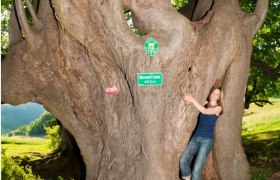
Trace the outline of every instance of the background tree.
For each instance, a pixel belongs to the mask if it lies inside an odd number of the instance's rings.
[[[16,9],[12,8],[9,39],[10,47],[9,53],[3,61],[3,89],[2,98],[5,103],[18,104],[34,100],[42,104],[61,121],[63,125],[74,137],[81,151],[86,167],[86,179],[178,179],[178,164],[180,155],[195,126],[198,113],[193,107],[183,101],[181,97],[183,91],[193,93],[200,103],[204,102],[209,91],[213,85],[221,85],[225,93],[225,109],[217,124],[213,153],[215,170],[211,167],[205,172],[210,178],[215,171],[220,179],[249,179],[249,167],[241,143],[241,120],[243,109],[243,101],[246,87],[252,47],[251,43],[254,36],[264,19],[268,2],[259,0],[253,13],[247,14],[241,10],[237,0],[191,1],[179,14],[169,1],[140,0],[136,1],[86,1],[69,1],[53,0],[51,5],[48,0],[32,1],[33,5],[27,0],[26,4],[32,17],[32,22],[28,22],[22,1],[15,1]],[[162,72],[164,76],[164,84],[160,87],[138,87],[136,78],[138,72]],[[152,60],[143,53],[143,44],[148,37],[153,37],[159,42],[160,51]],[[124,14],[127,9],[131,10],[134,25],[145,36],[137,36],[127,25]],[[106,95],[105,86],[115,84],[120,92],[116,95]]]
[[[280,10],[280,4],[278,0],[269,0],[269,6],[267,16],[262,27],[258,32],[255,37],[253,41],[253,49],[251,63],[250,74],[247,87],[246,96],[245,108],[249,108],[249,103],[254,103],[259,106],[262,106],[266,103],[271,103],[268,99],[268,97],[275,96],[280,97],[280,79],[279,81],[280,73],[280,16],[278,15]],[[251,2],[247,0],[242,0],[241,5],[246,12],[251,12],[255,6],[256,1]]]
[[[8,52],[9,41],[8,40],[8,26],[9,18],[11,7],[11,0],[5,0],[1,1],[1,56],[3,59]]]

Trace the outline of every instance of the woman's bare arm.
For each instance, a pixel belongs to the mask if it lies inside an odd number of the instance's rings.
[[[206,108],[198,103],[192,96],[191,94],[186,94],[188,93],[184,94],[183,98],[184,100],[192,103],[201,113],[206,114],[213,115],[211,114],[219,115],[221,113],[222,109],[222,107],[221,106],[217,106],[212,108]]]

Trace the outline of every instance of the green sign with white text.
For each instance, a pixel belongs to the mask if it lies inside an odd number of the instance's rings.
[[[138,86],[162,86],[163,78],[163,77],[162,73],[138,73],[137,76],[137,80]]]
[[[144,45],[144,49],[147,55],[150,56],[154,56],[158,51],[159,46],[157,41],[156,40],[152,38],[148,38],[145,42]]]

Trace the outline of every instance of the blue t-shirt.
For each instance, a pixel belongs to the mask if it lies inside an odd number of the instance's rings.
[[[206,138],[213,139],[214,135],[214,129],[216,122],[218,118],[218,116],[216,115],[212,115],[199,113],[198,119],[198,123],[194,133],[195,136]]]

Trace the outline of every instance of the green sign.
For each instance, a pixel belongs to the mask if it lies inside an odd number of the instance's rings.
[[[154,56],[158,51],[158,47],[159,47],[158,43],[155,39],[151,38],[148,38],[144,44],[144,49],[147,55],[150,56]]]
[[[137,80],[138,86],[162,86],[163,78],[163,77],[162,73],[138,73],[137,76]]]

